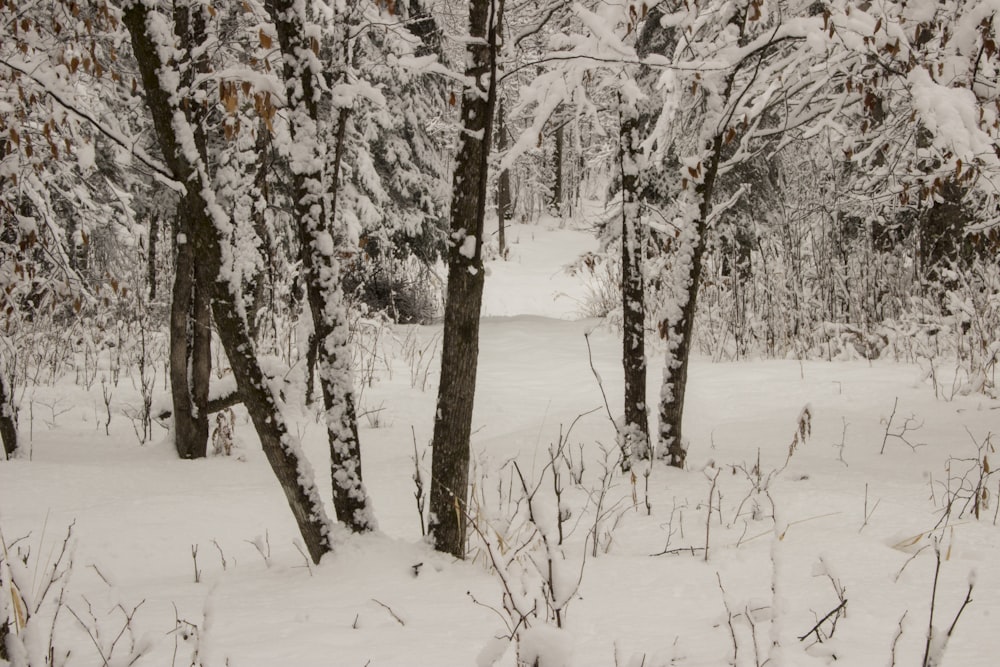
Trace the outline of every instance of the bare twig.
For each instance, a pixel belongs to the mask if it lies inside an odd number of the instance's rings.
[[[371,600],[388,611],[388,612],[400,625],[405,627],[405,622],[395,613],[391,607],[384,603],[372,597]]]
[[[839,615],[842,610],[846,608],[848,600],[845,598],[833,609],[829,612],[812,627],[808,632],[797,638],[801,641],[805,641],[814,632],[819,642],[823,642],[823,637],[820,632],[820,629],[823,623],[830,619]]]

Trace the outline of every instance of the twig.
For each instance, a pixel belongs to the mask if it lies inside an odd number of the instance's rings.
[[[815,633],[818,640],[822,643],[823,639],[819,631],[821,625],[826,621],[843,610],[846,606],[848,602],[846,598],[841,601],[839,605],[829,612],[806,633],[798,637],[799,641],[803,641],[812,634]]]
[[[201,573],[198,567],[197,562],[198,545],[192,543],[191,548],[191,552],[193,561],[194,575],[194,580],[195,584],[200,583],[200,579]]]
[[[924,667],[929,667],[929,664],[933,634],[933,624],[936,601],[936,595],[941,564],[941,555],[939,545],[935,538],[934,548],[935,552],[935,566],[928,622],[928,627],[925,647],[925,651],[921,665]]]
[[[710,534],[710,528],[713,504],[713,498],[721,469],[717,469],[715,475],[713,476],[708,499],[708,509],[706,521],[704,559],[707,563],[709,556]],[[720,512],[721,510],[721,501],[720,503]]]
[[[388,612],[400,625],[405,627],[405,622],[393,611],[391,607],[380,601],[372,597],[371,600],[388,611]]]
[[[965,608],[973,601],[971,596],[974,588],[974,583],[970,581],[965,599],[961,605],[946,635],[947,637],[951,637],[954,631],[960,617]]]
[[[590,342],[589,339],[590,332],[586,332],[584,335],[588,352],[588,361],[592,372],[598,384],[609,420],[615,428],[616,434],[618,429],[611,411],[603,384],[602,378],[594,366]]]
[[[724,587],[719,572],[716,572],[717,580],[721,594],[724,607],[727,613],[727,622],[733,644],[734,651],[732,664],[735,666],[739,664],[738,655],[738,644],[733,622],[733,615],[730,609],[727,601]]]
[[[893,639],[891,647],[891,658],[890,667],[895,667],[896,661],[896,650],[899,639],[902,637],[903,631],[903,623],[908,613],[907,609],[899,619],[897,632]]]

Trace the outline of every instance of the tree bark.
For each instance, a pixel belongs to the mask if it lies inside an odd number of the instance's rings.
[[[305,16],[293,0],[267,0],[266,7],[275,25],[284,60],[283,74],[291,110],[289,118],[291,134],[296,143],[311,147],[316,152],[304,167],[293,167],[294,206],[308,302],[313,323],[313,333],[309,352],[315,361],[323,397],[331,461],[333,500],[338,519],[355,533],[375,529],[375,522],[363,480],[354,396],[346,305],[341,286],[339,262],[332,247],[331,230],[336,221],[336,205],[340,187],[339,170],[344,153],[349,109],[342,106],[337,113],[333,161],[329,174],[324,173],[325,151],[321,150],[325,125],[320,115],[320,96],[329,97],[328,87],[319,85],[306,54],[310,53]],[[343,66],[347,64],[348,46],[346,39],[342,45]],[[329,210],[324,201],[323,193],[329,194]]]
[[[159,213],[154,213],[150,215],[148,237],[147,260],[147,275],[148,297],[150,302],[154,301],[157,297],[157,264],[156,259],[160,222]]]
[[[624,468],[630,467],[632,459],[651,459],[651,454],[646,397],[647,361],[645,351],[645,283],[643,273],[643,236],[640,215],[639,168],[636,160],[639,122],[635,109],[620,102],[620,114],[619,160],[622,195],[622,228],[621,251],[622,283],[624,397],[624,423],[619,436]]]
[[[563,172],[564,152],[564,131],[565,123],[559,122],[555,132],[554,140],[555,144],[553,154],[553,176],[552,197],[550,203],[550,211],[553,215],[561,217],[564,211],[564,176]]]
[[[681,468],[685,465],[687,453],[686,446],[682,438],[682,421],[690,352],[692,348],[693,330],[704,255],[707,243],[707,226],[722,147],[722,134],[717,134],[712,140],[703,179],[695,188],[698,204],[698,213],[691,229],[682,231],[678,240],[680,247],[678,253],[691,253],[686,274],[676,275],[687,298],[681,305],[679,319],[661,321],[660,334],[667,339],[669,353],[665,367],[659,411],[659,443],[661,455],[670,465]],[[724,99],[728,99],[728,91]]]
[[[618,100],[620,117],[619,158],[622,198],[622,235],[621,244],[623,335],[624,405],[624,425],[619,437],[624,456],[623,465],[628,466],[632,460],[650,459],[652,455],[646,390],[647,374],[647,360],[645,350],[645,325],[646,313],[644,268],[646,232],[641,220],[642,200],[650,194],[644,191],[645,162],[642,158],[641,133],[653,123],[660,110],[651,95],[638,101],[626,100],[620,95]],[[648,11],[635,46],[641,59],[653,54],[666,55],[675,48],[674,30],[663,28],[660,22],[664,12],[663,4],[656,4]],[[648,65],[640,65],[636,79],[642,89],[652,91],[657,75]]]
[[[507,251],[505,233],[506,221],[512,218],[512,203],[510,177],[509,170],[504,168],[498,176],[497,205],[499,256],[506,259]],[[505,113],[503,102],[498,100],[497,105],[497,115],[496,142],[497,150],[500,154],[507,149],[507,131],[505,125]]]
[[[191,217],[189,197],[184,197],[178,207],[176,223],[178,228],[174,279],[170,313],[170,342],[169,367],[173,413],[174,444],[178,454],[182,459],[201,458],[207,454],[208,426],[207,412],[197,407],[194,399],[192,377],[192,316],[195,275],[195,255],[190,224]]]
[[[193,245],[197,250],[195,280],[210,289],[212,313],[241,395],[256,429],[264,452],[283,490],[311,557],[316,563],[331,548],[329,537],[331,526],[318,493],[311,481],[311,471],[288,432],[287,425],[257,360],[252,339],[247,335],[248,329],[228,282],[219,280],[222,257],[222,234],[213,216],[219,214],[204,162],[192,153],[188,133],[180,134],[174,124],[182,103],[172,98],[177,92],[163,89],[160,84],[159,70],[170,66],[160,60],[158,46],[148,31],[149,8],[140,1],[124,8],[122,19],[129,32],[159,146],[174,179],[184,187],[191,206],[189,211]]]
[[[464,89],[461,109],[462,131],[453,179],[453,195],[450,214],[449,267],[441,364],[441,374],[433,434],[429,529],[436,549],[459,558],[464,558],[465,548],[470,439],[478,358],[480,311],[484,281],[482,249],[493,114],[496,101],[496,29],[501,23],[503,0],[469,0],[470,39],[467,46],[466,80],[476,83]]]
[[[188,194],[178,204],[175,223],[177,244],[176,265],[170,314],[170,370],[175,447],[180,457],[185,459],[206,458],[209,433],[207,406],[211,368],[211,324],[208,300],[204,291],[210,287],[196,281],[195,270],[197,261],[192,224],[200,204]],[[182,73],[182,85],[191,86],[196,71],[206,72],[208,68],[203,55],[194,56],[195,46],[205,41],[205,22],[201,11],[192,12],[188,5],[179,4],[174,7],[175,33],[186,56]],[[188,104],[185,110],[186,119],[196,130],[195,140],[201,159],[205,160],[206,142],[203,127],[207,115],[202,104]]]
[[[2,440],[5,458],[9,459],[13,457],[17,449],[17,431],[13,408],[13,397],[7,383],[6,377],[0,372],[0,440]]]

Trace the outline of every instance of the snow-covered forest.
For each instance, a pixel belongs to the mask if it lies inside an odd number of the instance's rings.
[[[523,0],[0,0],[0,665],[414,665],[536,667],[990,666],[1000,661],[1000,478],[994,475],[1000,416],[996,377],[1000,348],[1000,3],[995,0]]]

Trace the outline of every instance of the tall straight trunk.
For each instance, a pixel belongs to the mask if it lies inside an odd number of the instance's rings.
[[[498,177],[497,201],[498,235],[499,254],[501,258],[506,257],[506,246],[505,229],[506,221],[512,218],[512,201],[509,169],[503,169]],[[496,142],[497,150],[500,154],[508,148],[507,131],[505,125],[505,113],[503,102],[498,99],[497,106],[497,113]]]
[[[555,132],[555,144],[553,154],[553,175],[552,198],[550,204],[550,211],[553,215],[562,216],[564,209],[564,176],[563,172],[564,154],[564,131],[565,123],[560,122]]]
[[[623,333],[624,406],[625,420],[619,437],[623,455],[623,466],[629,466],[633,459],[651,459],[646,392],[647,363],[645,351],[645,298],[643,268],[643,239],[640,215],[639,170],[637,162],[638,118],[636,111],[629,105],[620,103],[619,161],[622,193],[622,230],[621,249]]]
[[[704,177],[694,188],[698,208],[696,218],[688,221],[677,240],[679,246],[676,265],[685,267],[680,273],[675,273],[674,278],[681,290],[679,317],[669,318],[660,323],[660,333],[667,341],[667,360],[664,368],[659,410],[659,438],[660,456],[666,459],[670,465],[684,468],[687,452],[682,436],[682,421],[690,352],[692,348],[693,330],[704,255],[707,242],[707,226],[722,147],[722,134],[717,134],[711,141],[711,147],[707,156],[707,163],[703,164]],[[685,253],[689,259],[684,261]]]
[[[154,301],[157,297],[157,285],[158,275],[156,258],[157,254],[158,239],[160,231],[160,217],[158,213],[153,213],[150,217],[148,237],[147,262],[147,275],[148,297],[150,302]]]
[[[170,338],[169,367],[173,415],[174,444],[179,456],[185,459],[205,457],[207,450],[208,426],[207,415],[197,409],[192,394],[191,371],[191,321],[195,275],[195,254],[190,226],[189,198],[185,197],[178,206],[176,221],[178,229],[174,279],[170,312]]]
[[[453,178],[453,194],[450,213],[450,242],[440,381],[433,433],[429,528],[436,549],[459,558],[464,558],[471,428],[478,359],[480,310],[484,283],[484,270],[481,252],[487,194],[488,166],[493,114],[496,102],[496,28],[501,22],[503,0],[469,0],[470,38],[467,45],[466,80],[475,83],[464,88],[461,109],[462,132]]]
[[[329,98],[329,91],[316,80],[307,54],[311,54],[304,10],[292,0],[268,0],[266,6],[275,26],[284,61],[283,73],[290,106],[289,122],[293,141],[314,151],[310,160],[293,160],[294,207],[307,295],[313,326],[310,354],[314,356],[323,398],[331,460],[333,500],[338,519],[356,533],[375,529],[375,522],[363,480],[351,365],[346,305],[341,286],[339,262],[332,247],[331,233],[336,220],[336,204],[339,192],[339,171],[344,152],[349,110],[343,107],[337,113],[333,162],[326,174],[326,151],[322,149],[324,121],[320,114],[320,94]],[[340,55],[346,65],[349,50],[345,39]],[[330,207],[325,205],[324,194],[329,195]]]
[[[13,398],[5,376],[0,371],[0,440],[2,440],[5,458],[9,459],[12,458],[17,448],[17,432],[16,423],[14,419]]]
[[[260,367],[241,309],[228,281],[220,279],[223,235],[214,215],[221,215],[204,162],[196,153],[204,154],[204,145],[192,147],[200,133],[191,133],[181,111],[182,102],[174,99],[175,92],[161,88],[160,70],[171,66],[161,61],[158,45],[149,31],[150,9],[141,1],[125,6],[122,17],[130,36],[159,146],[169,169],[177,183],[183,186],[190,205],[188,212],[193,246],[196,252],[195,281],[206,287],[218,332],[233,371],[240,394],[254,424],[264,452],[282,488],[311,557],[316,563],[331,547],[329,540],[331,527],[318,492],[311,480],[312,472],[294,440],[290,437],[284,417]]]

